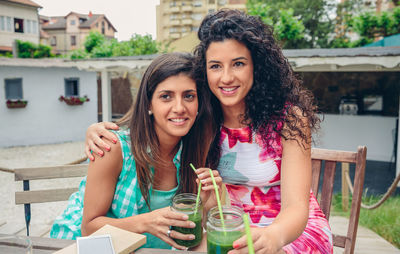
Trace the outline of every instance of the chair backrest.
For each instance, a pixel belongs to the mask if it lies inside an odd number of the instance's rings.
[[[24,204],[26,226],[27,230],[27,235],[29,235],[29,225],[31,217],[31,213],[30,204],[35,203],[62,201],[68,200],[71,194],[78,190],[78,187],[70,188],[43,189],[41,190],[30,190],[30,181],[34,180],[55,179],[82,177],[86,175],[88,166],[87,164],[79,164],[73,165],[47,167],[25,168],[18,168],[14,170],[15,181],[23,181],[23,191],[15,191],[15,204]]]
[[[312,190],[314,194],[318,199],[321,209],[329,220],[333,189],[334,178],[337,163],[350,163],[355,164],[354,189],[352,201],[347,236],[337,235],[333,234],[333,245],[344,248],[344,253],[354,253],[354,251],[362,197],[364,181],[367,149],[365,146],[359,146],[357,152],[342,151],[313,148],[312,151]],[[321,168],[324,162],[324,169],[321,195],[318,195],[320,184]]]

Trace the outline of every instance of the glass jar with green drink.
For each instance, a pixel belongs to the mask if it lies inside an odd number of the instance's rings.
[[[179,232],[183,234],[193,234],[196,238],[193,240],[187,240],[173,239],[178,244],[189,248],[196,246],[201,242],[203,233],[202,222],[203,207],[200,199],[197,207],[196,204],[196,195],[189,193],[183,193],[175,196],[172,201],[172,205],[171,209],[174,211],[183,213],[189,216],[188,220],[193,222],[196,224],[195,228],[171,227],[172,230]]]
[[[207,217],[207,254],[225,254],[229,251],[233,249],[233,242],[238,239],[245,234],[244,224],[242,218],[243,210],[238,207],[222,207],[223,220],[222,221],[218,207],[214,207],[209,210]]]

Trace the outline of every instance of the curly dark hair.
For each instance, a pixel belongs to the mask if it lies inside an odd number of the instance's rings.
[[[288,61],[284,56],[280,47],[274,38],[272,27],[263,23],[259,17],[249,15],[237,10],[224,9],[217,12],[208,14],[203,20],[198,31],[198,36],[200,43],[195,49],[194,53],[196,57],[196,78],[207,83],[206,62],[206,52],[210,43],[233,39],[245,45],[250,51],[254,66],[254,81],[251,89],[245,99],[246,108],[244,113],[241,117],[241,123],[249,126],[264,139],[268,139],[270,130],[277,132],[282,138],[298,140],[297,136],[308,145],[311,141],[303,127],[308,127],[314,132],[319,126],[320,119],[317,114],[317,110],[312,93],[301,86],[301,82],[294,73]],[[213,126],[215,133],[214,141],[209,154],[208,161],[209,166],[216,168],[219,161],[220,152],[219,143],[219,129],[223,121],[222,109],[217,98],[213,95],[211,101],[214,111],[214,119]],[[288,128],[282,129],[283,121]]]

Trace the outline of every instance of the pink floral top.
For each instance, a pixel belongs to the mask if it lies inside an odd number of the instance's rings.
[[[250,127],[235,129],[230,129],[222,126],[220,143],[221,147],[221,156],[218,170],[227,188],[232,205],[239,206],[250,216],[252,225],[262,227],[270,225],[281,210],[281,198],[280,183],[282,150],[281,137],[271,129],[267,138],[263,138],[259,135],[251,132]],[[290,244],[284,247],[286,253],[333,253],[332,240],[332,236],[329,225],[314,196],[310,190],[309,217],[306,228],[301,236]]]

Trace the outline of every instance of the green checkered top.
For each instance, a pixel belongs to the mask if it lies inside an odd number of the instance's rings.
[[[137,178],[135,161],[131,152],[129,130],[125,130],[115,131],[114,133],[118,136],[121,146],[123,158],[123,166],[116,186],[114,195],[111,206],[107,214],[107,217],[116,218],[123,218],[139,214],[139,210],[146,205],[145,201],[141,193]],[[83,203],[86,180],[86,176],[79,185],[79,190],[71,195],[67,207],[61,215],[56,218],[52,227],[50,234],[50,238],[73,239],[81,236],[81,228],[83,209]],[[173,161],[177,169],[177,174],[178,184],[179,186],[179,180],[180,158],[182,147],[182,143],[180,148],[174,158]],[[152,192],[152,188],[149,189],[150,196]]]

